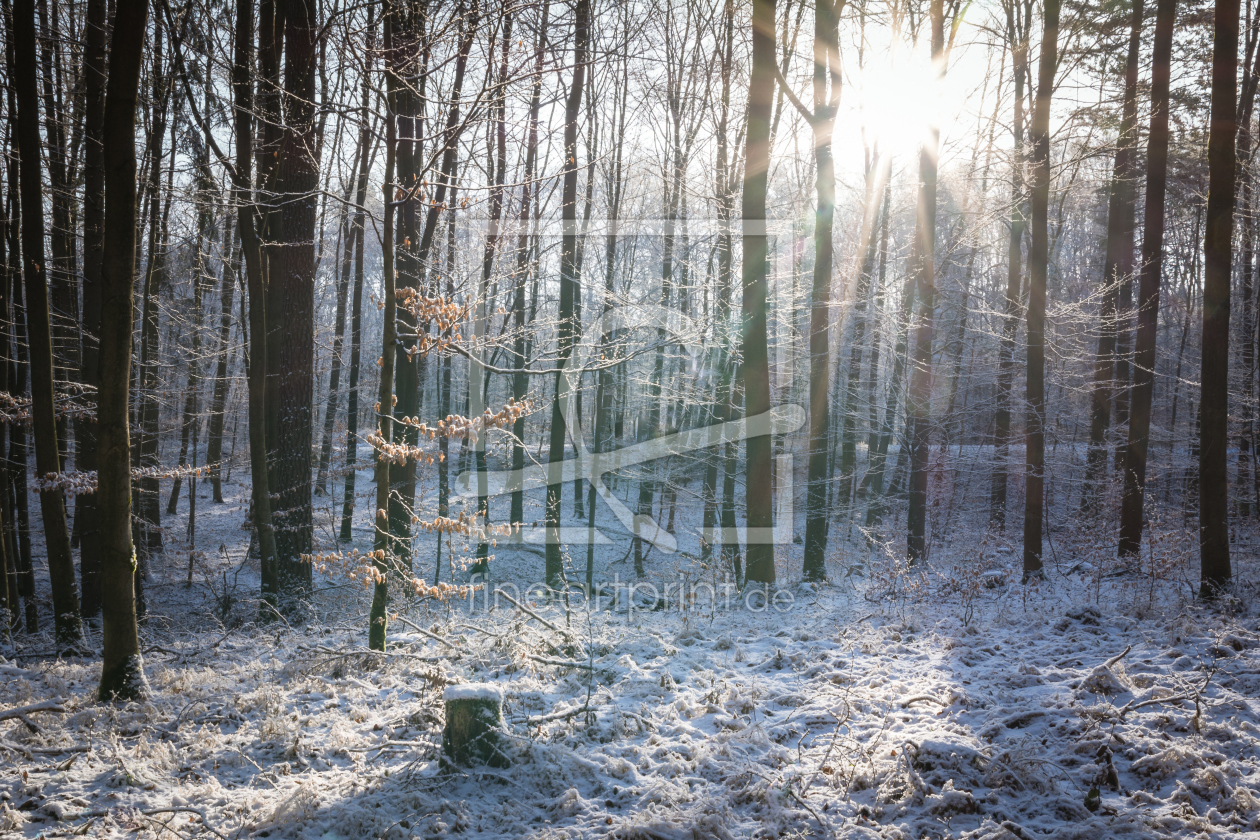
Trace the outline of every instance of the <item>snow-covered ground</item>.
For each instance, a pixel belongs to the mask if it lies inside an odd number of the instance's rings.
[[[1204,611],[1189,601],[1171,560],[1144,577],[1104,577],[1065,533],[1047,583],[1026,589],[1012,575],[1019,558],[1001,548],[941,549],[931,572],[908,574],[853,539],[829,569],[833,582],[818,588],[790,581],[769,609],[736,597],[714,604],[704,589],[694,608],[634,611],[531,601],[532,615],[506,603],[396,603],[409,623],[392,622],[388,655],[365,652],[367,594],[345,577],[319,578],[318,620],[298,629],[249,622],[257,578],[244,554],[244,488],[232,484],[227,506],[200,502],[194,586],[186,589],[189,552],[173,537],[150,585],[152,619],[143,632],[150,701],[120,707],[94,702],[99,660],[50,658],[48,637],[20,637],[0,661],[0,711],[54,699],[59,707],[0,721],[0,832],[1,836],[294,837],[328,840],[374,837],[606,837],[1075,838],[1212,836],[1260,831],[1260,628],[1254,597],[1230,613]],[[440,760],[444,689],[464,683],[494,683],[503,691],[508,768],[452,768]],[[496,581],[527,592],[542,563],[535,548],[496,549]],[[610,524],[608,545],[597,546],[597,580],[633,577],[626,539]],[[650,556],[649,580],[705,579],[690,555]],[[223,571],[237,601],[221,623]],[[432,574],[433,544],[417,552],[417,573]],[[586,548],[573,548],[571,579],[583,576]],[[799,568],[799,546],[785,546],[783,568]]]

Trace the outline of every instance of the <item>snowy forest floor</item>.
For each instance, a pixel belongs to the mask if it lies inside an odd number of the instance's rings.
[[[0,658],[0,711],[53,699],[58,709],[0,721],[0,836],[189,838],[552,837],[689,838],[802,837],[877,838],[1080,838],[1260,835],[1260,618],[1254,584],[1243,580],[1233,610],[1207,611],[1188,599],[1186,551],[1168,549],[1128,576],[1108,577],[1088,555],[1089,535],[1061,532],[1048,581],[1029,588],[1018,584],[1016,552],[962,529],[924,573],[908,573],[882,553],[849,541],[821,588],[799,583],[799,546],[787,546],[785,593],[768,608],[702,594],[692,609],[626,610],[534,602],[537,617],[507,605],[397,601],[394,606],[414,627],[394,621],[387,655],[365,652],[367,593],[343,573],[317,579],[316,618],[302,627],[253,623],[257,573],[245,556],[244,487],[229,484],[229,504],[215,506],[199,496],[198,546],[225,546],[193,558],[193,587],[186,588],[190,553],[174,536],[149,585],[150,619],[141,632],[151,699],[118,707],[95,702],[99,658],[53,658],[50,635],[18,636]],[[508,768],[451,768],[440,761],[444,687],[467,682],[495,682],[504,692]],[[499,546],[497,582],[525,583],[543,564],[535,550]],[[599,580],[633,577],[624,535],[609,527],[610,544],[597,546]],[[659,582],[694,572],[687,555],[655,554],[648,573]],[[168,520],[169,533],[183,535],[179,518]],[[1236,568],[1254,573],[1248,556]]]

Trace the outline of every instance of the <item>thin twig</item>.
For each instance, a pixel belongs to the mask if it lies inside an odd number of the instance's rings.
[[[557,633],[563,634],[564,632],[557,626],[514,599],[501,590],[496,590],[496,595],[500,595],[509,602],[525,613],[538,621]]]
[[[457,646],[433,633],[422,628],[400,615],[394,617],[414,630],[453,650],[460,650]]]

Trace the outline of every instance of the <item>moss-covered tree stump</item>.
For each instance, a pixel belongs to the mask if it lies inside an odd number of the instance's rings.
[[[499,768],[508,766],[508,760],[501,748],[499,737],[502,723],[502,693],[498,687],[490,684],[464,684],[448,686],[444,692],[446,718],[443,733],[443,751],[452,762],[459,765],[486,765]]]

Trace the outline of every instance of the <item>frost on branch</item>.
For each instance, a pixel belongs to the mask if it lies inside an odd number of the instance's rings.
[[[434,440],[440,437],[463,439],[475,444],[481,433],[488,429],[501,429],[509,427],[520,417],[527,413],[532,407],[529,401],[516,402],[513,397],[497,414],[487,408],[481,416],[474,418],[451,415],[433,425],[421,422],[415,417],[396,418],[395,422],[416,429],[422,437]],[[403,466],[409,460],[431,464],[436,460],[440,460],[441,455],[428,452],[421,447],[386,441],[378,428],[366,437],[367,442],[378,451],[380,460]],[[379,412],[379,403],[376,407]]]
[[[394,558],[382,549],[366,552],[353,549],[347,552],[335,552],[300,555],[300,561],[313,564],[314,570],[325,574],[337,569],[347,573],[349,579],[359,583],[366,589],[384,581],[391,570],[390,565]],[[417,598],[442,602],[454,599],[463,599],[482,588],[481,584],[465,585],[455,585],[444,582],[431,585],[411,575],[409,569],[395,562],[392,570],[402,576]]]
[[[80,471],[72,470],[58,473],[48,473],[42,476],[36,476],[31,483],[31,488],[37,492],[51,492],[59,490],[70,496],[84,495],[96,493],[98,488],[98,471]],[[132,480],[150,478],[162,480],[207,475],[211,472],[213,465],[196,467],[186,466],[166,469],[153,467],[132,468],[129,473]]]
[[[69,383],[64,391],[60,391],[54,395],[55,416],[59,419],[82,420],[92,422],[96,421],[96,403],[82,401],[90,387],[76,383]],[[0,424],[30,425],[33,420],[31,409],[31,398],[27,396],[17,396],[7,393],[0,393]]]

